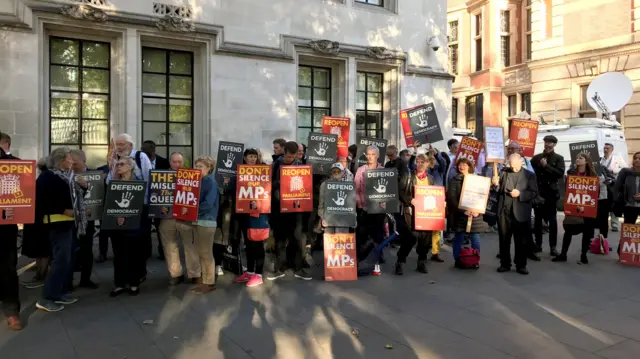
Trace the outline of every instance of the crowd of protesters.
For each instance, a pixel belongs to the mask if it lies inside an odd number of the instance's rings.
[[[632,166],[627,168],[622,158],[613,155],[613,146],[606,143],[601,164],[596,171],[588,154],[579,155],[568,173],[583,176],[597,176],[602,180],[597,219],[566,216],[563,224],[565,231],[561,251],[557,252],[557,218],[556,203],[560,198],[560,187],[565,174],[565,160],[553,150],[558,141],[554,136],[545,136],[543,152],[529,160],[523,157],[518,142],[510,142],[504,164],[499,164],[496,175],[481,153],[476,163],[466,158],[455,159],[459,144],[455,138],[448,141],[448,153],[416,142],[412,148],[400,151],[391,144],[382,155],[374,145],[366,149],[366,163],[358,167],[355,146],[349,147],[349,157],[338,157],[327,176],[313,175],[314,207],[312,213],[280,213],[280,167],[306,164],[306,146],[279,138],[273,141],[271,214],[235,213],[236,180],[228,177],[220,187],[214,177],[215,160],[206,156],[196,158],[194,167],[203,173],[197,221],[189,222],[173,219],[148,219],[148,196],[145,201],[141,225],[129,230],[101,230],[99,234],[99,252],[95,262],[106,261],[110,241],[113,254],[113,297],[123,294],[137,295],[147,276],[147,261],[151,256],[153,227],[158,234],[158,257],[166,261],[171,287],[188,281],[194,293],[203,294],[215,290],[216,277],[224,274],[222,264],[224,250],[232,243],[242,243],[247,265],[234,281],[252,287],[261,285],[264,279],[276,280],[290,273],[301,280],[310,280],[309,264],[312,251],[321,247],[322,233],[355,233],[357,247],[368,241],[379,244],[389,235],[390,227],[399,234],[395,274],[402,276],[407,257],[415,245],[418,256],[416,270],[427,274],[427,259],[437,263],[446,262],[440,250],[445,240],[452,242],[453,266],[462,269],[478,269],[478,263],[469,265],[460,257],[466,243],[478,254],[480,250],[480,233],[493,226],[499,234],[498,273],[512,270],[511,241],[515,248],[514,264],[518,273],[528,275],[527,260],[539,261],[543,238],[543,221],[549,224],[549,252],[555,262],[566,262],[572,235],[583,234],[580,264],[588,264],[587,249],[596,229],[606,238],[611,214],[613,232],[617,230],[617,216],[624,214],[625,223],[634,223],[640,213],[640,195],[637,191],[637,178],[640,174],[640,153],[634,154]],[[73,273],[77,268],[81,273],[77,286],[93,289],[99,286],[91,280],[94,236],[97,229],[82,201],[88,185],[78,174],[88,170],[83,151],[60,147],[38,162],[39,175],[36,184],[36,222],[24,226],[22,254],[36,260],[35,277],[23,283],[26,288],[44,288],[36,307],[53,313],[78,301],[71,294],[74,288]],[[175,151],[166,159],[155,153],[155,144],[148,140],[136,151],[132,137],[122,133],[116,138],[105,165],[96,169],[104,172],[106,180],[135,180],[149,182],[150,170],[185,168],[184,155]],[[0,228],[0,298],[10,329],[22,329],[16,270],[18,226],[3,224]],[[365,190],[365,171],[384,167],[397,169],[399,213],[388,215],[368,212]],[[354,228],[328,226],[323,208],[326,180],[354,182],[356,188],[357,224]],[[415,230],[415,185],[445,186],[447,226],[444,232]],[[476,174],[492,178],[492,190],[498,202],[495,224],[479,213],[458,208],[465,176]],[[254,148],[246,148],[243,154],[244,164],[264,164],[262,152]],[[11,153],[11,138],[0,133],[0,159],[16,159]],[[265,274],[266,242],[273,237],[273,269]],[[13,218],[12,208],[2,210],[2,218]],[[181,262],[180,249],[184,252],[186,273]],[[118,217],[121,226],[127,219]],[[384,154],[389,161],[379,161]]]

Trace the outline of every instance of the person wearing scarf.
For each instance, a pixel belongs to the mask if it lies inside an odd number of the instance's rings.
[[[83,200],[86,183],[81,179],[76,179],[72,170],[73,161],[70,149],[65,146],[52,151],[48,159],[48,165],[49,171],[43,172],[36,181],[36,222],[42,223],[47,229],[52,251],[51,269],[45,282],[43,298],[36,303],[36,308],[50,312],[56,312],[64,309],[64,305],[76,304],[77,299],[66,294],[69,290],[68,285],[72,269],[72,256],[74,244],[78,236],[84,235],[86,231],[87,221]]]

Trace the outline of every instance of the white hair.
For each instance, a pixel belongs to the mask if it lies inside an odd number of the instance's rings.
[[[373,151],[375,151],[377,156],[379,156],[379,148],[377,146],[371,145],[366,148],[366,152]]]
[[[118,134],[117,139],[122,139],[127,142],[131,144],[133,147],[134,143],[133,139],[129,134],[125,133],[123,133],[119,135]]]
[[[47,169],[54,170],[59,169],[62,163],[72,151],[68,147],[64,146],[63,147],[59,147],[53,150],[47,158]]]

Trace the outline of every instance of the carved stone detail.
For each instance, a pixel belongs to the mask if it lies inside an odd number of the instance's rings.
[[[333,55],[337,55],[340,51],[340,46],[339,42],[332,41],[326,40],[315,40],[308,43],[310,48],[317,52]]]
[[[516,72],[510,72],[505,75],[505,80],[504,78],[505,84],[506,85],[515,85],[517,81],[516,76]]]
[[[518,70],[517,74],[518,76],[518,81],[517,79],[518,84],[527,84],[531,82],[531,74],[530,70],[526,69],[522,69],[524,70]]]
[[[366,52],[367,56],[372,57],[370,58],[378,59],[382,60],[391,58],[395,55],[392,52],[384,47],[367,47]]]
[[[103,21],[107,20],[107,14],[101,9],[85,4],[77,4],[75,5],[67,5],[62,7],[61,10],[62,13],[75,19],[83,20],[98,21]]]
[[[506,73],[504,78],[505,86],[531,84],[531,71],[528,69],[521,69],[507,73]]]
[[[156,25],[158,29],[166,31],[177,32],[195,32],[195,27],[194,23],[178,17],[168,15],[156,21]]]

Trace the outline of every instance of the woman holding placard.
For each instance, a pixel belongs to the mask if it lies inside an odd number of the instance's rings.
[[[474,174],[474,166],[472,162],[465,158],[460,158],[456,163],[456,174],[450,179],[447,189],[447,206],[452,213],[453,221],[452,229],[455,234],[455,238],[453,242],[453,255],[456,268],[465,269],[469,268],[474,269],[480,268],[478,264],[468,267],[464,265],[460,259],[460,254],[465,237],[465,235],[469,235],[472,248],[479,252],[480,248],[479,237],[482,227],[483,220],[478,213],[465,210],[459,208],[459,204],[465,176]],[[467,231],[467,224],[470,219],[471,223],[470,230]]]

